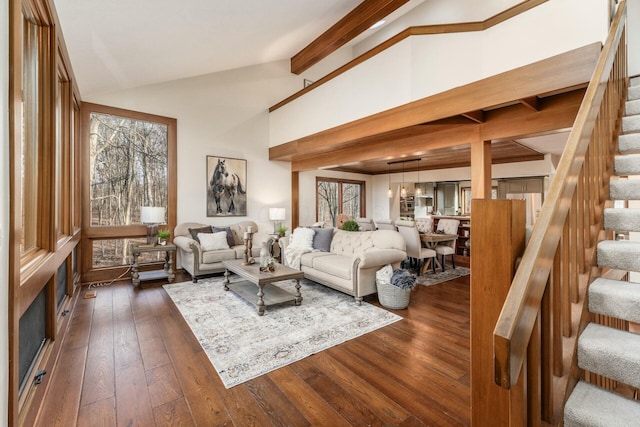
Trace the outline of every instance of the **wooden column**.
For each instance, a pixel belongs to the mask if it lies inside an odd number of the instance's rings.
[[[491,199],[492,186],[491,183],[491,141],[479,141],[471,144],[471,187],[472,199]]]
[[[299,224],[300,219],[299,218],[300,209],[299,208],[299,172],[293,170],[291,173],[291,234],[293,231]]]
[[[521,200],[490,200],[472,199],[473,220],[471,223],[472,247],[474,255],[471,259],[471,400],[473,426],[500,426],[509,425],[509,415],[512,409],[518,406],[518,402],[522,397],[516,397],[515,402],[509,391],[497,385],[494,378],[493,331],[510,287],[515,271],[515,260],[524,252],[525,242],[525,202]]]

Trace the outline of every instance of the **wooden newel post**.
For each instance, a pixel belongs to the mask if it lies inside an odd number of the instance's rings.
[[[471,367],[471,391],[472,425],[477,427],[484,426],[510,426],[510,398],[509,391],[495,384],[494,377],[493,342],[493,331],[510,287],[515,271],[515,261],[523,254],[525,242],[525,202],[521,200],[496,200],[472,199],[471,244]]]

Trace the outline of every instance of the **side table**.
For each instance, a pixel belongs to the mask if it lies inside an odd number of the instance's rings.
[[[131,244],[132,263],[131,268],[131,277],[133,286],[137,287],[141,281],[162,279],[166,278],[171,283],[175,278],[172,255],[176,253],[176,245],[167,242],[165,245],[157,245],[151,246],[146,244],[134,243]],[[155,270],[144,272],[139,272],[138,256],[142,253],[154,253],[157,252],[165,252],[165,257],[164,268],[161,270]]]

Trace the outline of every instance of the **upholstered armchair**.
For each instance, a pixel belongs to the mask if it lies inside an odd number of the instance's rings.
[[[452,266],[455,270],[455,257],[456,239],[448,241],[438,244],[435,249],[436,253],[441,257],[441,261],[442,271],[445,271],[445,255],[451,255]],[[457,235],[460,222],[459,220],[451,219],[440,219],[437,226],[436,232],[441,232],[445,234]]]
[[[419,233],[414,221],[398,220],[395,224],[397,227],[398,231],[403,237],[405,239],[407,256],[410,258],[410,262],[414,259],[416,260],[418,271],[420,271],[421,263],[424,260],[436,257],[436,251],[423,247],[421,241]],[[432,268],[435,274],[435,260],[431,260]]]
[[[375,224],[378,230],[388,230],[397,231],[397,229],[394,223],[391,219],[377,219],[376,221],[375,219]]]

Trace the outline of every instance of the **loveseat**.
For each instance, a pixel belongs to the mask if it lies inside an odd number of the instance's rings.
[[[397,231],[383,230],[355,232],[336,229],[330,229],[332,234],[330,245],[324,248],[315,248],[302,254],[299,260],[300,268],[306,278],[355,297],[356,304],[360,305],[363,297],[377,292],[375,277],[376,271],[386,264],[391,264],[396,269],[406,257],[404,238]],[[284,263],[287,248],[291,241],[291,236],[280,238],[279,243]]]
[[[174,243],[177,248],[177,265],[180,266],[190,274],[195,284],[201,277],[226,271],[222,264],[223,260],[243,259],[245,248],[243,237],[249,226],[253,229],[252,248],[252,257],[258,258],[263,243],[268,241],[272,237],[269,233],[259,232],[257,224],[252,221],[241,221],[241,222],[225,226],[213,226],[201,223],[189,222],[178,224],[174,231]],[[228,248],[204,250],[202,244],[196,239],[198,232],[211,233],[225,231]]]

